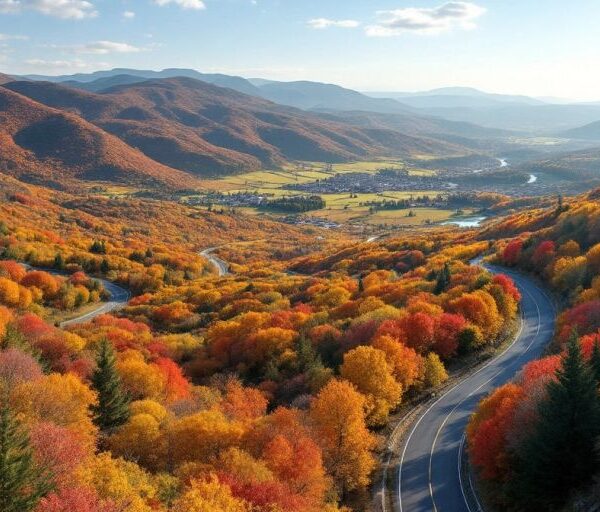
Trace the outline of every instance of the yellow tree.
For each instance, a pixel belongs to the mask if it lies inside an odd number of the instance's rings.
[[[375,439],[367,429],[364,409],[365,405],[365,399],[350,382],[333,379],[319,393],[313,401],[310,410],[310,417],[314,423],[317,433],[317,440],[322,446],[325,462],[328,472],[333,478],[337,488],[343,496],[347,491],[365,487],[370,483],[370,474],[375,465],[375,460],[371,452],[375,445]]]
[[[168,447],[172,462],[176,466],[186,462],[201,462],[205,463],[217,457],[221,450],[238,445],[244,430],[240,422],[232,422],[227,419],[222,412],[215,410],[203,411],[174,421],[168,428]]]
[[[229,487],[225,485],[220,484],[215,475],[209,479],[204,481],[200,480],[193,480],[189,489],[183,493],[181,497],[176,500],[171,510],[175,512],[250,512],[251,508],[248,503],[233,496]]]
[[[402,387],[394,378],[391,367],[386,360],[386,353],[373,347],[365,346],[359,346],[345,354],[340,371],[341,376],[355,385],[359,392],[366,396],[368,414],[367,419],[370,425],[381,425],[387,420],[390,410],[399,404],[402,396]]]
[[[425,359],[423,382],[424,386],[428,388],[434,388],[439,386],[448,379],[448,375],[444,366],[438,355],[432,352],[427,355]]]

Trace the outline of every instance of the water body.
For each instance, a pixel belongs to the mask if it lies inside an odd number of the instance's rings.
[[[462,228],[468,228],[479,227],[484,220],[486,220],[486,216],[479,216],[477,217],[471,217],[456,219],[449,220],[442,223],[442,225],[455,225]]]
[[[503,168],[508,166],[509,165],[506,159],[500,158],[496,158],[499,163],[499,168]],[[471,171],[476,174],[480,173],[484,171],[484,169],[478,169]]]

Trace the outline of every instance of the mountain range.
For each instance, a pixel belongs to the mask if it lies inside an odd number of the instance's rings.
[[[26,79],[60,82],[69,86],[95,92],[99,92],[116,85],[130,84],[149,79],[184,77],[192,78],[278,103],[306,110],[360,111],[422,117],[431,117],[495,129],[533,134],[553,134],[600,120],[600,105],[592,103],[573,103],[536,98],[520,95],[494,94],[467,87],[447,87],[417,92],[373,92],[363,93],[335,85],[308,81],[283,82],[256,78],[249,79],[231,75],[201,73],[195,70],[174,68],[157,71],[119,68],[112,70],[57,76],[27,75]]]
[[[335,118],[276,104],[267,100],[191,78],[172,78],[146,79],[140,82],[113,85],[99,92],[91,92],[54,82],[30,81],[9,81],[2,85],[2,101],[0,113],[5,119],[2,132],[5,140],[0,158],[0,165],[14,174],[27,175],[29,181],[60,183],[60,168],[72,179],[105,180],[154,186],[158,183],[182,187],[195,186],[197,177],[213,177],[263,168],[280,168],[288,162],[297,160],[335,162],[377,158],[383,156],[407,157],[426,154],[451,156],[469,154],[472,150],[456,142],[426,136],[425,131],[411,136],[390,126],[352,123],[340,117]],[[21,110],[28,114],[19,116]]]
[[[163,166],[127,144],[74,114],[49,107],[3,87],[0,87],[0,171],[32,183],[37,183],[60,189],[72,186],[79,181],[92,181],[100,179],[116,183],[156,186],[182,187],[194,185],[194,180],[188,174]]]
[[[197,178],[214,177],[264,168],[274,170],[294,161],[344,162],[389,157],[408,159],[425,156],[439,158],[487,155],[492,151],[526,151],[509,142],[522,131],[542,132],[581,142],[570,147],[590,147],[600,142],[600,105],[554,105],[524,96],[490,94],[470,88],[445,88],[417,93],[362,93],[330,84],[303,81],[282,82],[217,74],[206,74],[184,69],[148,70],[117,69],[108,71],[53,77],[34,75],[19,78],[0,74],[0,169],[29,181],[58,187],[82,181],[106,181],[150,187],[188,188],[202,186]],[[563,168],[545,155],[534,164],[542,167]],[[587,162],[596,160],[593,150],[591,160],[580,154],[574,159],[587,170]]]

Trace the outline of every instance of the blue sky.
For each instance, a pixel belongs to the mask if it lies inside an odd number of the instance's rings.
[[[157,69],[168,67],[190,67],[206,72],[218,72],[285,80],[305,79],[331,82],[361,90],[400,91],[459,85],[478,87],[487,91],[600,100],[600,2],[594,0],[476,0],[471,2],[432,0],[41,0],[0,0],[0,71],[11,73],[71,73],[118,67]]]

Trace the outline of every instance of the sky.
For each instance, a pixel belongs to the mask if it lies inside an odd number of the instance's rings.
[[[579,100],[600,100],[600,2],[593,0],[476,0],[472,2],[431,0],[0,0],[0,72],[16,74],[67,74],[119,67],[154,69],[177,67],[280,80],[311,80],[334,83],[363,91],[415,91],[447,86],[469,86],[492,92],[569,98]]]

